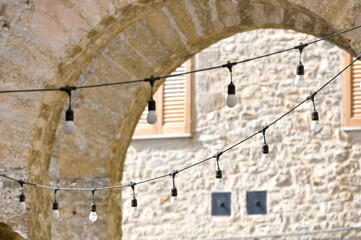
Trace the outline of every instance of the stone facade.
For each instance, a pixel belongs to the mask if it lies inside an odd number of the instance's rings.
[[[261,134],[221,156],[220,163],[224,178],[226,192],[232,192],[231,216],[211,216],[211,193],[219,191],[214,187],[215,159],[175,176],[178,190],[179,201],[176,207],[169,204],[171,181],[170,177],[151,183],[137,186],[136,191],[141,215],[137,218],[129,217],[131,190],[125,189],[123,195],[123,235],[125,239],[207,239],[310,231],[358,225],[360,214],[360,203],[359,184],[353,181],[359,174],[360,141],[342,132],[341,113],[341,76],[315,97],[316,107],[320,115],[321,130],[315,134],[310,130],[312,103],[307,102],[294,112],[267,130],[266,134],[270,152],[270,160],[262,163],[261,148],[263,139]],[[303,52],[306,86],[299,89],[293,85],[299,55],[298,51],[288,52],[260,60],[238,65],[233,68],[233,77],[237,90],[238,104],[232,109],[225,106],[226,88],[229,81],[229,74],[227,68],[194,74],[193,131],[192,137],[183,139],[178,138],[143,140],[133,140],[128,150],[124,170],[124,182],[135,181],[164,174],[206,158],[247,137],[275,119],[308,96],[342,69],[343,51],[327,42],[322,42],[305,48]],[[315,37],[286,30],[255,30],[234,35],[215,44],[195,55],[194,62],[196,69],[222,64],[228,60],[235,61],[294,46],[301,42],[311,41]],[[246,191],[266,190],[268,214],[264,215],[248,215],[246,208]],[[350,239],[361,238],[359,232],[349,232],[324,234],[284,239]]]
[[[203,49],[220,40],[240,32],[263,28],[275,28],[290,29],[318,36],[323,36],[361,24],[359,15],[361,4],[359,0],[347,0],[343,1],[323,0],[321,4],[311,0],[165,0],[99,0],[95,1],[81,0],[26,0],[22,1],[0,0],[0,69],[2,90],[63,87],[67,84],[80,86],[98,83],[143,79],[152,75],[163,75],[171,72],[177,66]],[[124,160],[136,124],[149,97],[149,84],[138,84],[98,89],[77,90],[73,95],[73,107],[75,114],[76,133],[72,136],[65,136],[62,129],[67,97],[63,92],[1,94],[0,136],[0,169],[12,177],[26,179],[39,184],[83,187],[118,184],[123,181]],[[15,207],[20,191],[19,185],[3,178],[0,202],[5,210],[0,216],[1,221],[28,239],[92,238],[97,233],[99,239],[120,239],[122,235],[122,191],[96,192],[96,200],[99,206],[99,221],[92,226],[86,221],[92,196],[89,192],[58,192],[62,220],[53,224],[51,216],[52,191],[26,186],[25,190],[28,206],[26,214],[19,213]],[[336,45],[355,55],[361,50],[361,44],[359,30],[330,40]],[[358,181],[353,178],[344,178],[348,182]]]

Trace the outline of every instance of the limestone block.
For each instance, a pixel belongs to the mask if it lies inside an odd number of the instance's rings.
[[[309,163],[320,163],[325,161],[325,159],[321,156],[317,154],[318,155],[314,154],[308,154],[310,155],[306,155],[305,158]]]
[[[290,186],[292,183],[292,177],[289,171],[285,171],[287,172],[281,173],[273,179],[273,184],[276,186],[281,187]]]
[[[327,213],[337,212],[341,212],[343,209],[343,204],[339,202],[335,203],[328,203],[327,206]]]
[[[328,156],[328,158],[331,163],[334,162],[341,162],[345,161],[348,157],[349,155],[349,151],[345,150],[338,150],[334,152]]]

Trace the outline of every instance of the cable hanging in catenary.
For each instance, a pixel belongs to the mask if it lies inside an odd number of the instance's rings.
[[[156,103],[153,97],[153,90],[154,84],[157,80],[175,77],[193,73],[202,72],[222,68],[228,68],[230,75],[230,82],[228,86],[227,97],[226,102],[227,106],[232,108],[236,105],[237,101],[235,93],[236,93],[236,88],[232,79],[232,67],[238,64],[244,63],[286,52],[299,49],[300,54],[299,61],[294,82],[297,87],[302,87],[304,84],[304,67],[302,63],[302,53],[303,49],[312,44],[352,31],[361,27],[360,25],[339,32],[305,43],[300,43],[293,47],[258,56],[243,60],[232,62],[229,61],[225,64],[206,68],[198,69],[186,72],[155,77],[153,75],[149,78],[137,80],[90,85],[80,86],[68,86],[57,88],[32,89],[16,90],[6,90],[0,91],[0,93],[13,93],[34,92],[57,91],[62,91],[67,93],[69,97],[69,106],[66,112],[64,127],[64,132],[69,135],[74,133],[75,129],[74,118],[74,112],[71,108],[71,95],[72,91],[79,89],[93,88],[110,86],[136,83],[143,82],[149,82],[151,87],[151,96],[148,102],[148,107],[147,122],[154,125],[157,120],[156,111]]]
[[[223,185],[221,181],[222,177],[222,172],[219,166],[219,159],[221,155],[249,140],[258,134],[263,134],[264,142],[262,149],[263,157],[269,153],[269,148],[266,142],[266,130],[273,125],[286,116],[292,113],[296,109],[306,102],[311,100],[313,104],[314,110],[311,115],[312,119],[311,129],[314,130],[312,126],[314,121],[318,121],[318,113],[315,115],[315,110],[314,97],[322,90],[333,81],[356,61],[361,59],[361,52],[354,60],[323,85],[317,90],[313,92],[298,104],[282,115],[269,124],[263,127],[258,131],[246,138],[221,151],[218,152],[212,156],[185,167],[179,170],[174,170],[170,173],[137,182],[130,182],[129,184],[94,188],[77,188],[55,187],[41,185],[13,178],[1,173],[0,176],[19,183],[21,185],[22,191],[20,198],[20,207],[25,211],[25,197],[23,190],[24,185],[27,185],[54,190],[54,197],[53,210],[58,212],[54,212],[53,216],[57,219],[59,214],[58,209],[58,205],[56,201],[56,191],[62,190],[69,191],[91,191],[93,198],[93,202],[91,206],[91,211],[89,217],[90,221],[96,221],[97,217],[96,212],[96,206],[94,200],[94,195],[95,191],[131,187],[133,194],[133,198],[131,202],[131,212],[132,216],[138,216],[137,201],[135,197],[135,186],[141,184],[164,178],[170,176],[172,177],[173,183],[171,193],[171,201],[173,203],[178,194],[174,182],[175,175],[179,173],[199,165],[214,158],[216,159],[217,168],[215,176],[216,180],[215,185],[219,190]],[[317,120],[314,116],[317,115]]]
[[[317,90],[313,92],[302,101],[269,124],[263,127],[258,131],[227,148],[207,158],[169,173],[137,182],[130,182],[129,184],[92,188],[81,188],[55,187],[47,186],[16,179],[4,174],[0,174],[0,176],[19,183],[21,187],[21,194],[19,198],[20,205],[23,210],[26,210],[25,200],[26,198],[23,190],[25,185],[54,190],[53,215],[55,219],[59,218],[59,205],[56,198],[56,194],[58,190],[67,191],[91,191],[93,199],[89,217],[90,221],[96,221],[97,217],[96,210],[96,206],[94,200],[94,195],[96,191],[123,188],[128,187],[132,188],[133,198],[131,202],[132,216],[138,215],[137,202],[135,195],[135,186],[141,184],[146,183],[171,176],[172,180],[171,201],[174,201],[179,194],[175,185],[175,175],[215,158],[217,167],[215,176],[216,180],[215,185],[219,188],[223,185],[221,181],[222,177],[222,172],[219,164],[220,156],[225,153],[254,137],[259,134],[263,134],[264,144],[262,147],[262,152],[264,159],[269,154],[269,148],[266,139],[266,130],[291,113],[306,102],[311,100],[313,105],[313,111],[311,116],[312,122],[311,127],[313,131],[317,131],[319,116],[315,104],[315,96],[333,81],[356,61],[361,59],[361,52],[354,60],[323,85]],[[341,34],[361,27],[361,25],[356,27],[305,44],[301,43],[295,47],[237,62],[228,62],[224,65],[187,72],[165,76],[157,77],[152,76],[148,79],[124,82],[84,86],[77,87],[73,86],[67,86],[56,89],[44,89],[22,90],[0,91],[0,93],[21,92],[52,91],[63,91],[67,93],[69,98],[69,106],[66,112],[64,129],[66,133],[71,134],[74,130],[75,126],[72,122],[74,119],[74,114],[71,108],[71,94],[74,90],[83,88],[98,87],[137,82],[144,81],[149,82],[151,86],[151,97],[148,103],[148,107],[149,111],[155,111],[155,101],[153,104],[153,86],[155,81],[165,78],[214,69],[219,68],[228,68],[230,75],[230,83],[228,87],[228,95],[235,95],[235,90],[232,79],[232,67],[240,63],[254,60],[299,48],[300,54],[305,47],[309,45]],[[227,96],[227,105],[231,107],[235,105],[235,101],[234,96]],[[151,123],[156,120],[156,116],[151,113],[149,117],[149,121]],[[304,71],[299,71],[299,67],[297,67],[297,74],[300,75]]]
[[[242,60],[233,62],[227,62],[227,64],[220,65],[212,67],[205,68],[179,73],[161,76],[142,79],[127,81],[108,83],[80,86],[72,86],[71,90],[92,88],[103,87],[118,85],[130,84],[144,82],[151,82],[150,79],[153,79],[154,81],[162,79],[175,77],[184,75],[212,70],[222,68],[227,68],[231,71],[232,66],[239,64],[248,62],[260,59],[282,53],[290,51],[297,49],[300,50],[300,56],[304,48],[315,43],[329,39],[357,29],[361,27],[361,25],[357,25],[357,26],[332,34],[322,38],[317,39],[307,43],[301,43],[293,47],[262,55]],[[29,89],[7,90],[1,90],[0,94],[9,93],[16,93],[35,92],[58,91],[65,91],[64,86],[59,88],[51,88]],[[301,56],[300,57],[300,64],[301,62]],[[303,75],[302,73],[297,75]],[[232,84],[232,78],[231,81]]]

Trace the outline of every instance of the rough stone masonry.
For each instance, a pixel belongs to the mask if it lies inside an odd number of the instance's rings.
[[[126,188],[123,193],[123,236],[127,239],[197,239],[228,238],[240,236],[251,236],[319,230],[358,225],[360,214],[360,183],[352,180],[360,177],[359,157],[361,148],[359,132],[346,133],[342,130],[341,115],[342,79],[341,77],[316,96],[316,106],[320,116],[321,131],[314,133],[310,129],[312,105],[310,101],[266,131],[267,141],[270,148],[270,158],[263,163],[261,147],[264,141],[261,135],[222,155],[220,161],[225,187],[223,191],[232,193],[231,216],[211,216],[211,192],[219,192],[214,186],[215,159],[191,170],[177,175],[178,203],[176,208],[169,204],[171,180],[167,179],[137,187],[137,194],[141,216],[133,219],[129,214],[130,191]],[[283,54],[235,66],[233,70],[233,81],[237,88],[237,106],[231,109],[225,105],[226,87],[229,81],[229,70],[221,69],[194,75],[193,118],[194,132],[190,138],[178,138],[133,140],[128,150],[124,170],[124,182],[160,175],[204,159],[254,133],[306,98],[309,93],[317,89],[342,69],[345,52],[325,41],[303,49],[306,87],[296,88],[293,83],[299,58],[298,51]],[[227,60],[234,61],[248,58],[285,48],[291,43],[309,42],[315,37],[284,30],[257,30],[238,34],[217,43],[196,54],[193,61],[196,70]],[[246,191],[266,190],[268,214],[264,215],[248,215],[246,208]],[[361,237],[357,231],[321,234],[313,236],[303,236],[302,239],[356,239]],[[286,237],[283,239],[301,239],[298,237]]]
[[[320,3],[309,0],[276,0],[272,1],[254,0],[182,0],[156,1],[132,0],[64,1],[34,0],[18,1],[0,0],[0,62],[1,90],[61,87],[65,85],[82,85],[147,78],[151,75],[165,75],[187,59],[216,42],[240,32],[263,28],[273,28],[290,29],[318,36],[324,36],[360,24],[360,2],[356,0],[335,1],[325,0]],[[62,92],[15,94],[1,94],[0,99],[2,113],[0,117],[0,169],[10,175],[46,185],[89,186],[104,184],[114,185],[122,181],[125,156],[136,124],[149,96],[149,85],[144,83],[103,89],[91,89],[78,91],[73,95],[76,130],[75,136],[65,136],[62,130],[65,104],[67,96]],[[63,192],[58,194],[62,220],[54,224],[51,219],[51,202],[53,197],[51,191],[25,187],[28,206],[26,214],[16,211],[16,204],[20,191],[19,185],[3,180],[0,202],[5,210],[1,212],[1,221],[21,234],[25,239],[78,238],[120,239],[122,235],[122,195],[120,191],[112,191],[96,195],[100,215],[96,225],[90,225],[86,219],[89,211],[91,194]],[[331,42],[355,55],[361,50],[360,33],[354,32],[334,39]],[[345,159],[344,152],[337,152],[337,159]],[[348,193],[354,193],[358,188],[351,184]],[[358,181],[350,176],[344,181],[350,183]],[[254,77],[256,83],[262,84],[258,75]],[[288,174],[284,173],[285,178],[281,181],[287,183]],[[73,205],[66,205],[67,201],[72,201]],[[64,229],[77,229],[68,232]],[[271,109],[275,113],[280,109]]]

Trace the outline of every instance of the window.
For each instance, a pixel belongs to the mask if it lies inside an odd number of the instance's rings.
[[[157,122],[152,125],[148,124],[146,120],[147,113],[148,111],[146,107],[141,117],[135,130],[133,138],[135,139],[139,138],[176,137],[188,137],[191,133],[191,95],[192,75],[190,74],[166,79],[156,92],[153,97],[156,102],[156,106]],[[174,71],[173,73],[179,73],[191,70],[191,60],[188,60]]]
[[[342,94],[343,112],[342,116],[343,120],[343,127],[361,127],[361,90],[360,86],[361,76],[361,61],[356,61],[353,65],[348,68],[344,73],[343,82],[343,92]],[[346,54],[345,59],[345,67],[351,62],[353,58],[350,54]]]

